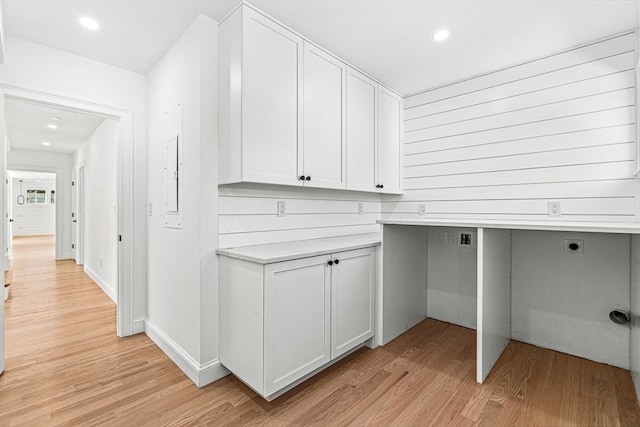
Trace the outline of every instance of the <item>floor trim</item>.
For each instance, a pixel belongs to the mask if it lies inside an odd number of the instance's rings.
[[[83,269],[86,274],[90,277],[115,304],[117,304],[117,298],[115,290],[107,284],[105,280],[101,277],[93,270],[86,264],[85,264]]]
[[[229,371],[221,365],[219,359],[215,359],[201,365],[197,362],[181,347],[152,322],[148,318],[144,318],[144,332],[185,374],[197,387],[203,387],[229,374]]]

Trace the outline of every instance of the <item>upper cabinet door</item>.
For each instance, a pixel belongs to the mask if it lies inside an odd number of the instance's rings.
[[[346,188],[346,171],[345,100],[346,67],[344,63],[320,49],[310,44],[305,42],[304,46],[303,111],[304,142],[300,148],[301,156],[301,163],[298,169],[302,171],[301,175],[311,179],[305,181],[305,186],[314,186],[326,188]]]
[[[402,170],[403,163],[402,154],[403,152],[401,131],[402,109],[402,99],[394,93],[380,86],[378,94],[378,133],[377,156],[377,185],[383,185],[379,192],[388,193],[402,193],[402,181],[403,177]]]
[[[243,181],[264,182],[283,184],[299,184],[297,167],[301,122],[299,114],[300,95],[298,88],[302,75],[300,66],[303,46],[302,39],[279,25],[248,8],[243,8],[242,83],[242,173]]]
[[[359,191],[376,191],[375,174],[375,162],[377,86],[376,82],[353,69],[347,68],[347,94],[346,99],[347,109],[347,189]]]

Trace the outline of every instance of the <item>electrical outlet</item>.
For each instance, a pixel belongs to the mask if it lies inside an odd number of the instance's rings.
[[[147,213],[150,218],[153,214],[153,205],[150,201],[147,206]]]
[[[476,233],[469,231],[463,231],[461,232],[457,232],[457,246],[463,248],[476,248]]]
[[[418,211],[419,215],[426,215],[427,211],[426,207],[426,203],[419,203],[418,206]]]
[[[570,254],[584,254],[584,240],[580,239],[564,239],[564,252]]]
[[[444,232],[444,243],[450,245],[448,244],[452,244],[453,240],[453,236],[452,232],[448,231]]]
[[[364,213],[364,203],[360,202],[357,205],[358,215],[363,215]]]
[[[549,202],[548,203],[548,212],[549,216],[561,216],[561,205],[559,201],[551,201]]]
[[[286,216],[286,202],[284,201],[278,201],[277,204],[277,215],[278,217],[282,217]]]

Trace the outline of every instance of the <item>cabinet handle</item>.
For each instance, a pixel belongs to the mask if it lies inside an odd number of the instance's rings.
[[[333,261],[329,260],[328,263],[328,265],[331,265],[329,266],[333,265]]]
[[[377,187],[375,188],[381,188],[381,185],[379,184],[375,186]]]
[[[337,259],[335,260],[334,261],[334,262],[336,265],[339,264],[339,260]]]
[[[299,177],[299,181],[300,180],[304,181],[305,180],[305,176],[303,175]]]
[[[381,189],[384,188],[383,184],[380,184],[380,187]]]
[[[312,180],[311,179],[311,177],[310,176],[306,176],[305,180],[306,179],[308,181]]]

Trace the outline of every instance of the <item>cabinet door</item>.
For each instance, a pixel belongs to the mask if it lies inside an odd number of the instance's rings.
[[[377,158],[377,184],[385,186],[379,191],[385,193],[402,193],[402,151],[401,123],[402,117],[402,99],[392,92],[382,87],[379,87],[378,97],[378,135]]]
[[[303,40],[284,28],[248,8],[243,8],[242,93],[242,179],[246,181],[282,184],[300,184],[297,171],[299,130],[301,123],[299,119],[299,83],[301,78],[302,50]]]
[[[311,178],[304,185],[328,188],[346,188],[346,176],[345,109],[345,92],[346,66],[342,62],[318,48],[305,42],[304,55],[304,99],[303,103],[304,141],[301,152],[302,164],[298,166],[304,176]]]
[[[332,269],[332,321],[331,354],[332,359],[339,356],[370,338],[374,335],[374,318],[373,314],[374,304],[375,258],[375,247],[333,254],[334,262]]]
[[[330,360],[330,304],[331,270],[328,263],[330,256],[320,256],[285,262],[269,264],[265,268],[265,395],[270,395],[317,369]]]
[[[377,86],[376,82],[349,67],[347,71],[347,81],[346,85],[347,91],[346,101],[347,105],[347,115],[346,119],[347,127],[347,189],[361,191],[376,191],[375,168]]]

